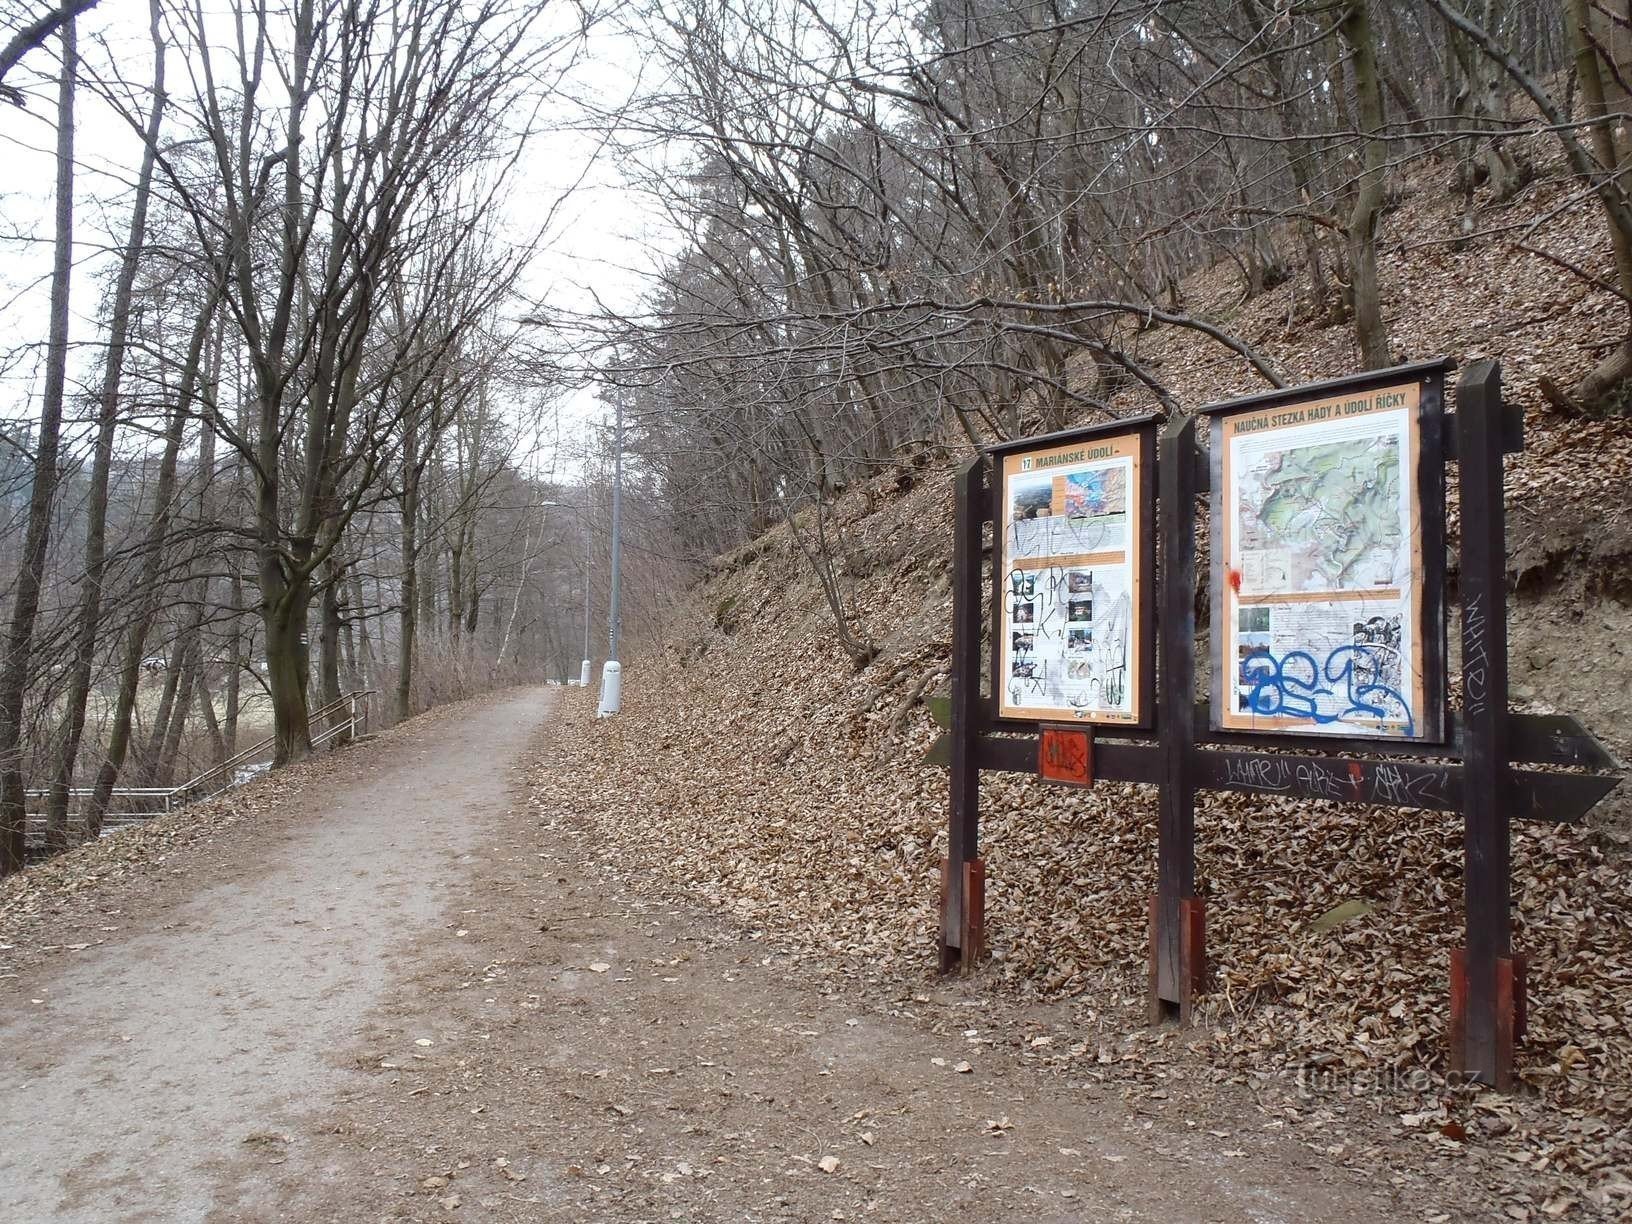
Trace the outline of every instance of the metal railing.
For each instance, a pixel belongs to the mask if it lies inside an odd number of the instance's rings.
[[[177,785],[168,787],[114,787],[109,794],[109,806],[103,820],[103,833],[166,814],[182,806],[218,795],[256,776],[240,777],[242,770],[262,756],[269,756],[276,743],[275,735],[263,739]],[[344,713],[344,717],[311,736],[314,749],[329,743],[342,735],[366,733],[368,708],[364,699],[376,693],[374,689],[352,691],[308,713],[308,725],[312,727]],[[46,813],[25,812],[25,843],[32,849],[44,846]],[[76,787],[67,792],[70,802],[87,799],[95,793],[94,788]],[[44,800],[50,795],[49,788],[32,788],[24,791],[26,800]]]

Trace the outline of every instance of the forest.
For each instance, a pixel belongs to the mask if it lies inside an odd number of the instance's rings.
[[[150,1],[139,38],[112,4],[4,0],[0,134],[49,156],[54,183],[7,183],[0,197],[11,328],[0,344],[0,609],[0,874],[23,865],[27,814],[44,813],[47,850],[97,836],[117,786],[166,786],[269,736],[276,766],[313,752],[313,711],[368,689],[383,721],[513,680],[575,677],[581,655],[602,656],[612,447],[624,443],[630,639],[658,632],[676,592],[711,563],[780,524],[818,584],[832,634],[858,669],[880,651],[855,607],[832,507],[844,493],[905,462],[941,464],[971,446],[1139,411],[1174,417],[1197,408],[1152,351],[1153,334],[1194,336],[1222,391],[1297,381],[1235,325],[1240,308],[1288,284],[1287,331],[1344,335],[1356,370],[1397,361],[1413,317],[1378,268],[1404,241],[1394,226],[1408,178],[1455,202],[1450,225],[1409,240],[1451,252],[1494,245],[1618,303],[1572,361],[1537,374],[1545,414],[1562,423],[1619,417],[1632,375],[1631,18],[1606,0],[1021,3],[956,0],[846,7],[796,0],[672,0],[538,5],[511,0]],[[638,293],[551,296],[533,272],[560,234],[573,192],[537,193],[527,172],[545,131],[579,135],[587,173],[612,175],[643,218],[648,245],[613,258],[636,272]],[[587,392],[620,409],[628,435],[572,420],[562,404]],[[1185,288],[1199,272],[1229,278],[1234,305],[1201,307]],[[75,145],[84,125],[117,130],[122,161]]]

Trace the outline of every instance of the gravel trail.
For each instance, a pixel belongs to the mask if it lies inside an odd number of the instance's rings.
[[[346,781],[310,798],[310,810],[281,828],[253,833],[158,912],[140,916],[117,937],[25,976],[0,1002],[0,1217],[14,1221],[199,1220],[229,1201],[236,1210],[282,1210],[234,1183],[234,1169],[249,1152],[282,1151],[285,1162],[300,1161],[299,1123],[315,1102],[338,1093],[346,1072],[336,1057],[383,995],[389,955],[438,925],[477,825],[505,802],[507,775],[547,715],[548,690],[529,690],[420,729],[411,724],[377,742],[350,749],[358,764]],[[322,1180],[341,1171],[322,1164],[308,1172]]]

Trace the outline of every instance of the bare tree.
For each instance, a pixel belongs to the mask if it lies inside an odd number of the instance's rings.
[[[0,875],[20,869],[24,859],[25,806],[21,732],[43,576],[47,558],[53,503],[59,482],[58,455],[67,377],[70,289],[73,262],[75,95],[78,57],[74,21],[61,22],[62,51],[58,94],[55,199],[55,229],[50,308],[50,332],[25,537],[13,590],[13,608],[8,627],[5,658],[0,664]]]
[[[99,0],[68,0],[64,3],[51,7],[18,26],[0,50],[0,102],[9,101],[19,106],[23,104],[23,94],[14,87],[3,85],[4,78],[26,54],[45,44],[51,36],[72,23],[75,17],[95,7]]]
[[[150,0],[150,31],[155,61],[151,97],[127,240],[121,255],[108,323],[109,334],[99,398],[86,527],[86,537],[75,652],[63,720],[58,735],[57,760],[47,805],[47,846],[52,849],[66,849],[69,840],[68,819],[69,791],[84,729],[102,614],[105,579],[109,483],[115,438],[124,407],[121,390],[137,273],[141,262],[156,155],[165,104],[165,47],[158,0]]]

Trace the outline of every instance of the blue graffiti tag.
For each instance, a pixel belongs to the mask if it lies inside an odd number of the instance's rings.
[[[1243,703],[1246,713],[1306,720],[1322,725],[1362,718],[1403,722],[1405,736],[1414,734],[1414,722],[1408,701],[1396,689],[1375,680],[1384,670],[1378,647],[1369,645],[1345,645],[1330,651],[1323,664],[1307,651],[1296,650],[1279,657],[1262,647],[1249,653],[1240,661],[1240,684],[1251,688]]]

